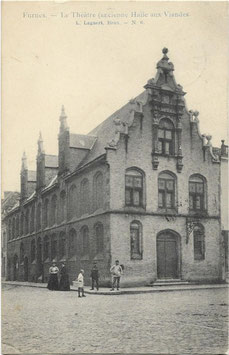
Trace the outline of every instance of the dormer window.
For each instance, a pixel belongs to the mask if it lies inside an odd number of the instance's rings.
[[[160,154],[167,155],[173,155],[174,153],[174,126],[172,122],[168,119],[161,119],[159,123],[158,136],[158,150]]]

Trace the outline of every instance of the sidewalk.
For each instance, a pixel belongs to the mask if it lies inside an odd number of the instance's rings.
[[[209,284],[205,285],[193,284],[187,284],[185,285],[177,285],[155,286],[136,287],[128,288],[123,288],[118,291],[111,291],[110,288],[100,288],[99,291],[91,290],[89,286],[85,286],[85,294],[102,295],[109,295],[132,294],[150,293],[159,292],[183,291],[185,291],[204,289],[211,289],[228,288],[228,284]],[[47,284],[39,283],[26,282],[12,281],[2,281],[2,285],[20,286],[29,287],[43,288],[47,288]],[[77,287],[71,286],[71,291],[77,291]]]

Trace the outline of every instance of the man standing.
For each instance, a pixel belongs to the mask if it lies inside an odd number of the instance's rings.
[[[114,265],[110,268],[111,276],[112,274],[112,287],[111,291],[113,291],[116,284],[117,287],[117,290],[119,290],[120,279],[122,272],[122,268],[120,264],[119,266],[119,260],[116,260]]]
[[[99,288],[99,272],[97,266],[95,261],[93,267],[91,271],[92,286],[91,290],[94,290],[94,284],[96,284],[96,288],[98,292]]]

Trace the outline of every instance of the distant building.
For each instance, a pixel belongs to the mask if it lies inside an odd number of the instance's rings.
[[[5,217],[8,213],[18,202],[20,198],[20,196],[19,192],[13,191],[8,191],[4,192],[4,197],[1,201],[1,221],[2,219],[1,228],[1,275],[4,279],[6,277],[7,271],[7,226],[5,223]]]
[[[186,109],[183,87],[176,83],[174,76],[174,68],[167,55],[168,50],[164,47],[162,59],[157,63],[157,72],[155,78],[148,81],[143,92],[113,114],[87,135],[82,135],[70,133],[64,108],[60,114],[59,148],[58,156],[44,154],[42,136],[38,139],[37,173],[28,170],[25,154],[22,159],[21,180],[21,203],[8,213],[4,220],[7,225],[8,243],[8,278],[14,280],[47,281],[49,268],[52,261],[65,261],[72,281],[82,267],[85,271],[86,284],[89,282],[90,270],[93,261],[97,260],[102,285],[108,285],[110,281],[109,269],[117,258],[125,267],[125,273],[122,278],[122,285],[146,285],[159,280],[170,279],[203,282],[218,282],[224,278],[225,261],[223,237],[221,233],[220,196],[221,167],[222,159],[221,149],[212,147],[211,136],[201,135],[199,128],[199,112]]]

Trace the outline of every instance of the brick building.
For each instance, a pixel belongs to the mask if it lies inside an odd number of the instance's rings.
[[[144,285],[165,279],[174,279],[190,281],[208,281],[215,282],[221,280],[224,260],[223,238],[221,232],[220,207],[221,149],[212,147],[211,136],[200,135],[198,112],[187,109],[182,86],[176,83],[174,76],[174,68],[167,55],[168,50],[164,47],[162,59],[157,63],[156,77],[147,82],[142,93],[113,114],[87,135],[82,135],[70,133],[64,108],[60,114],[59,149],[58,156],[45,154],[41,135],[38,141],[37,172],[28,171],[25,154],[22,159],[21,180],[21,196],[20,205],[11,210],[5,218],[8,228],[8,279],[14,279],[46,282],[48,278],[48,270],[52,261],[66,261],[71,280],[75,279],[80,267],[85,270],[86,283],[88,284],[92,262],[96,259],[100,272],[102,285],[108,285],[110,280],[109,268],[117,258],[125,267],[121,285]]]

